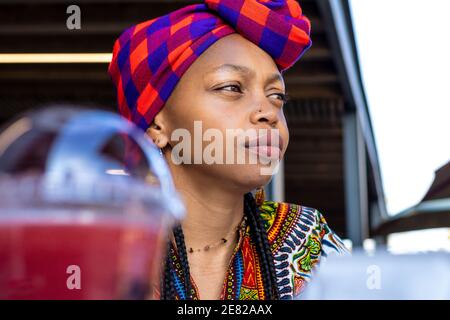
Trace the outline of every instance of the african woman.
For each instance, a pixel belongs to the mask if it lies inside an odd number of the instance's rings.
[[[289,142],[289,133],[282,108],[287,100],[283,72],[292,66],[311,45],[309,20],[304,16],[298,2],[291,0],[207,0],[203,3],[187,6],[160,17],[132,26],[123,33],[115,44],[109,72],[116,86],[120,113],[144,130],[161,151],[167,162],[186,207],[186,217],[174,230],[168,242],[168,251],[160,294],[161,299],[292,299],[300,294],[320,261],[330,253],[343,254],[346,250],[340,239],[328,226],[323,216],[318,210],[301,205],[265,200],[261,189],[273,176],[261,173],[268,163],[193,163],[196,161],[174,161],[173,153],[179,140],[173,134],[181,128],[196,136],[195,122],[201,121],[203,130],[214,129],[226,136],[227,129],[266,130],[273,139],[256,139],[256,146],[251,146],[248,139],[243,146],[248,155],[252,153],[274,160],[282,160]],[[195,158],[195,151],[188,156]],[[256,196],[251,192],[257,188]]]

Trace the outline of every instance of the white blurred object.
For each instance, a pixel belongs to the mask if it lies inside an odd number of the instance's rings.
[[[387,240],[387,246],[390,253],[397,254],[409,254],[434,251],[444,251],[450,254],[450,228],[437,228],[435,229],[430,229],[411,231],[389,234]]]
[[[299,299],[314,300],[333,300],[337,299],[350,300],[389,300],[396,299],[400,300],[433,299],[450,299],[450,253],[432,253],[412,255],[392,255],[386,252],[378,252],[369,256],[362,252],[356,251],[349,257],[339,257],[331,256],[321,264],[320,268],[304,292],[300,295]]]
[[[352,241],[349,239],[343,239],[343,242],[346,248],[351,252],[353,247]]]
[[[368,255],[372,255],[375,253],[376,247],[376,242],[374,239],[368,238],[363,241],[363,246],[364,250]]]

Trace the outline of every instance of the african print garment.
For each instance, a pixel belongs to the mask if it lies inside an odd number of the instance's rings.
[[[331,254],[346,255],[348,252],[341,240],[328,226],[326,221],[318,210],[294,204],[269,201],[264,201],[259,207],[267,232],[273,255],[277,276],[277,283],[281,299],[293,299],[301,293],[310,279],[320,260]],[[262,275],[256,249],[250,235],[250,226],[241,231],[238,243],[235,248],[230,261],[230,265],[225,278],[221,296],[221,300],[260,300],[265,299]],[[177,299],[185,299],[183,280],[184,278],[175,248],[172,245],[171,253],[174,270]],[[194,282],[191,277],[193,285],[193,294],[195,299],[200,299]]]

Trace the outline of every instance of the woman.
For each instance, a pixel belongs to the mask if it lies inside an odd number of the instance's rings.
[[[175,228],[170,241],[161,290],[161,299],[289,299],[299,295],[319,260],[331,252],[342,253],[346,251],[340,240],[329,228],[321,213],[314,209],[295,204],[279,203],[265,200],[260,188],[270,181],[271,176],[261,172],[269,166],[267,162],[247,163],[210,163],[190,161],[199,154],[191,146],[181,152],[182,158],[189,161],[175,161],[174,152],[179,142],[176,132],[181,128],[192,136],[199,135],[195,125],[200,121],[203,129],[215,129],[225,137],[228,129],[267,130],[273,138],[264,140],[258,132],[255,146],[250,146],[248,138],[242,146],[248,157],[252,153],[270,160],[282,159],[288,145],[289,135],[283,110],[287,98],[282,73],[294,64],[311,44],[309,20],[305,17],[296,1],[287,0],[208,0],[201,4],[191,5],[127,29],[116,42],[109,71],[117,89],[120,113],[141,127],[161,150],[169,165],[175,184],[185,203],[187,211],[186,218]],[[224,147],[215,151],[230,153]],[[254,198],[250,190],[259,189]],[[208,143],[202,140],[202,151]],[[233,144],[234,152],[240,146]]]

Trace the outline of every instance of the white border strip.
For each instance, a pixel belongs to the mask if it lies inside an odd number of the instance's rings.
[[[15,53],[11,54],[0,54],[0,64],[22,64],[45,63],[108,63],[111,61],[112,55],[111,53]]]

